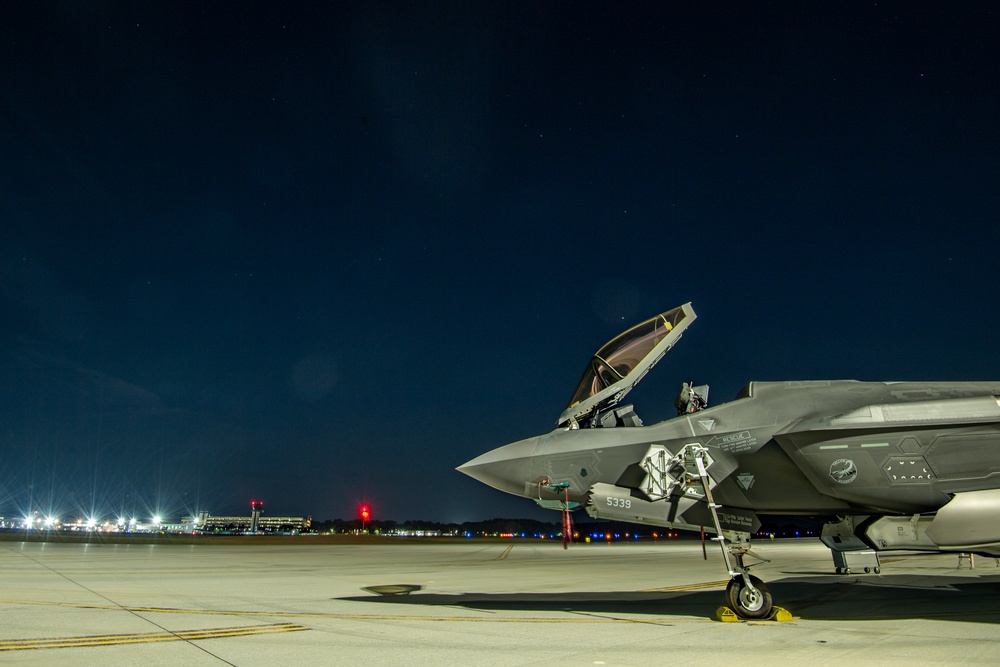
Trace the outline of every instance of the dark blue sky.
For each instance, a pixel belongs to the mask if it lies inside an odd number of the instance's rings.
[[[710,383],[713,403],[729,398],[749,379],[997,379],[1000,223],[1000,20],[991,3],[910,3],[272,2],[86,3],[6,2],[0,12],[0,437],[0,516],[36,509],[63,514],[242,512],[258,496],[269,513],[353,518],[358,500],[369,500],[377,518],[457,521],[498,516],[552,516],[464,477],[453,468],[492,447],[548,430],[562,410],[590,354],[623,327],[690,300],[700,316],[683,340],[631,395],[646,424],[668,417],[680,381]]]

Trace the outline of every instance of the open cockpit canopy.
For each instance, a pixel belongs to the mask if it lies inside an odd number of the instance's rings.
[[[568,406],[560,416],[557,425],[564,426],[577,424],[589,416],[597,416],[616,405],[662,357],[677,342],[686,327],[697,318],[690,304],[688,303],[655,316],[623,332],[601,347],[591,358],[573,394]]]

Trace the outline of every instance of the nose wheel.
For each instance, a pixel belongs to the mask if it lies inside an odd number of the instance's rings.
[[[727,600],[730,608],[743,618],[759,619],[769,617],[772,611],[772,597],[768,589],[760,579],[752,575],[747,574],[734,576],[727,585]],[[744,577],[748,578],[750,585],[745,581]]]

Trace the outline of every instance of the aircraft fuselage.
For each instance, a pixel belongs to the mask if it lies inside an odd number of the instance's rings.
[[[1000,382],[930,383],[868,383],[852,381],[754,382],[744,398],[648,426],[612,426],[560,429],[496,449],[466,463],[459,470],[502,491],[533,499],[547,507],[581,506],[596,516],[656,525],[690,527],[707,525],[703,502],[680,492],[666,498],[650,498],[642,489],[649,470],[641,465],[653,446],[672,454],[693,443],[707,449],[712,461],[709,470],[715,502],[729,510],[760,514],[827,516],[858,515],[916,515],[936,512],[959,493],[996,488],[1000,477]],[[755,521],[735,518],[749,526]]]

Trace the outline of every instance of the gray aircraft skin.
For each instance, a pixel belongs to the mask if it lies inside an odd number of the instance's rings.
[[[748,573],[749,537],[761,527],[758,515],[800,515],[825,522],[821,540],[834,551],[895,550],[970,552],[1000,557],[1000,382],[899,382],[817,381],[751,382],[730,402],[707,408],[707,387],[684,386],[677,402],[679,416],[647,427],[621,399],[677,341],[697,316],[689,303],[634,326],[602,347],[592,358],[555,430],[492,450],[460,466],[458,470],[497,489],[533,500],[544,507],[567,511],[583,508],[592,517],[658,526],[707,531],[717,534],[731,579],[727,592],[729,604],[742,617],[762,618],[772,613],[772,600],[763,582]]]

